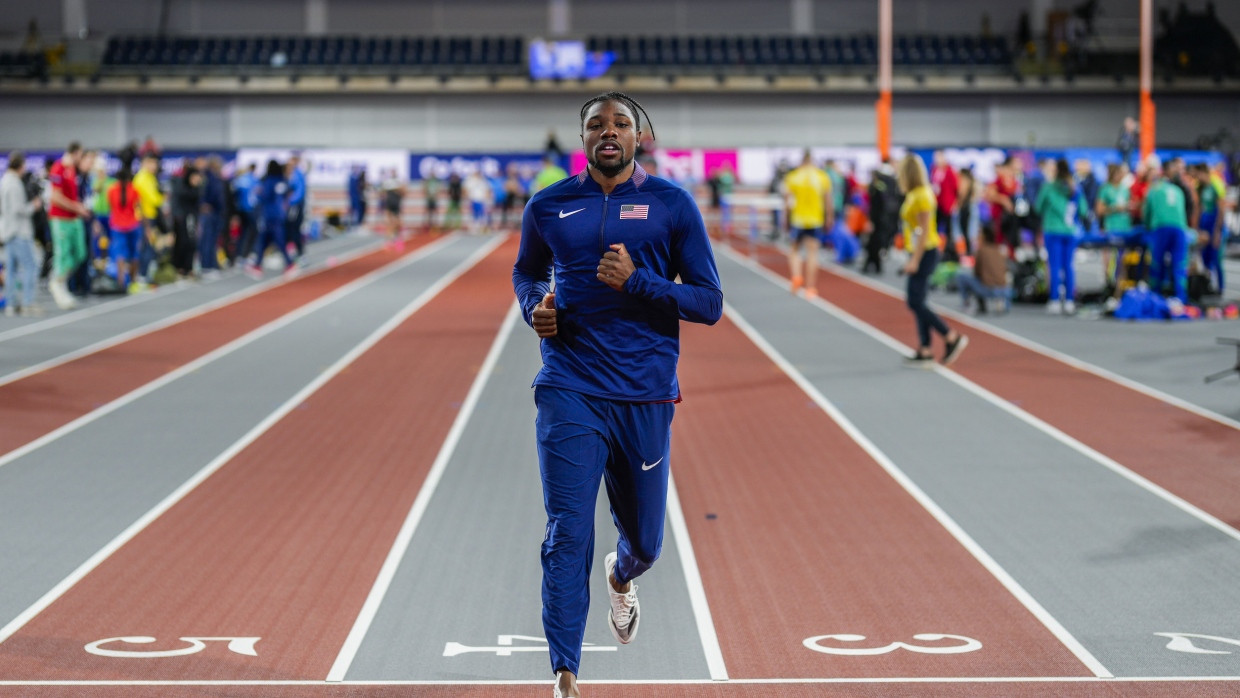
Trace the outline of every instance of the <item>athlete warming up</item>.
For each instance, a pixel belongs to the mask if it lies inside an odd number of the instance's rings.
[[[651,567],[661,552],[669,472],[670,424],[680,395],[676,374],[680,320],[713,325],[722,315],[722,291],[703,220],[693,198],[678,186],[648,174],[633,160],[645,111],[629,96],[612,91],[589,100],[580,110],[581,136],[589,164],[586,171],[542,189],[524,210],[520,248],[513,272],[514,288],[525,319],[541,339],[542,367],[535,379],[536,431],[547,523],[541,551],[543,622],[556,682],[554,696],[579,696],[577,677],[589,603],[589,582],[594,550],[594,508],[600,481],[604,481],[619,537],[616,551],[606,556],[604,574],[610,605],[608,624],[617,641],[625,645],[635,638],[640,618],[635,579]]]

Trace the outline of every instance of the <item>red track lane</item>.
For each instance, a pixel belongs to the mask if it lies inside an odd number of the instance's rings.
[[[700,685],[582,685],[583,698],[958,698],[962,696],[999,696],[1010,698],[1164,698],[1176,697],[1213,698],[1234,697],[1240,689],[1235,682],[1153,682],[1107,681],[1083,683],[990,682],[986,683],[917,683],[803,684],[758,685],[748,684]],[[116,698],[158,698],[215,696],[234,698],[459,698],[546,698],[552,694],[549,681],[547,685],[475,686],[320,685],[312,686],[156,686],[0,688],[0,696],[16,696]]]
[[[393,252],[372,252],[338,266],[313,273],[175,324],[0,387],[0,453],[8,453],[185,364],[281,316],[399,258]],[[426,244],[432,238],[421,235],[405,247],[406,254]]]
[[[327,674],[362,605],[512,301],[510,277],[516,244],[510,240],[475,266],[86,577],[0,647],[0,677],[30,679],[133,679],[322,680]],[[120,636],[151,636],[161,641],[151,646],[113,645],[108,649],[172,649],[185,646],[178,637],[260,637],[255,658],[233,653],[222,643],[211,643],[199,654],[165,659],[107,658],[85,653],[86,643]]]
[[[941,677],[1005,676],[1089,676],[1087,669],[929,514],[727,319],[715,327],[686,326],[680,374],[687,399],[675,418],[674,473],[729,675],[734,678]],[[830,634],[856,634],[869,638],[854,645],[825,640],[830,647],[883,647],[897,641],[926,645],[960,645],[959,641],[919,643],[912,636],[925,633],[953,634],[981,641],[983,649],[961,654],[927,654],[904,650],[869,656],[842,656],[811,651],[802,645],[807,638]]]
[[[1240,471],[1235,468],[1240,447],[1240,431],[1020,346],[988,332],[978,324],[964,328],[970,339],[969,348],[952,368],[965,377],[1232,526],[1240,529]],[[915,342],[915,323],[904,302],[826,269],[818,281],[820,296],[891,336],[910,343]],[[788,272],[785,257],[764,246],[759,261],[783,276]]]

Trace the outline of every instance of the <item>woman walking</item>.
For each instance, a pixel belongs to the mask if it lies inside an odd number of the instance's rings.
[[[931,349],[931,330],[938,332],[946,340],[946,350],[942,360],[944,365],[949,365],[956,360],[967,345],[968,337],[951,328],[927,306],[927,298],[929,279],[939,260],[941,239],[937,232],[935,218],[937,204],[925,166],[917,155],[910,152],[901,162],[898,173],[898,182],[905,196],[900,215],[904,228],[904,244],[910,255],[904,269],[907,279],[907,303],[916,320],[919,343],[916,353],[905,360],[908,366],[928,367],[933,365],[934,359]]]

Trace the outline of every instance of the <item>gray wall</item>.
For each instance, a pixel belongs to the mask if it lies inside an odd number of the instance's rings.
[[[483,34],[545,35],[549,30],[548,0],[322,0],[327,5],[327,32],[380,35]],[[611,0],[568,0],[570,33],[576,35],[615,34],[788,33],[792,28],[792,0],[630,0],[619,4]],[[307,26],[307,0],[168,0],[167,28],[171,33],[192,34],[303,33]],[[894,0],[894,23],[897,32],[975,33],[980,29],[982,13],[988,13],[995,33],[1013,34],[1021,11],[1033,8],[1070,9],[1081,0],[1016,0],[1012,2],[985,2],[981,0]],[[94,35],[156,32],[162,0],[85,0],[89,27]],[[811,0],[813,29],[827,35],[875,31],[877,17],[876,0]],[[54,37],[60,34],[64,14],[61,0],[0,0],[0,38],[24,35],[27,20],[37,18],[44,37]],[[1137,19],[1138,0],[1100,0],[1103,23]],[[1218,14],[1233,31],[1240,29],[1240,0],[1216,0]],[[1190,0],[1186,3],[1194,12],[1204,7],[1207,0]],[[1155,0],[1156,5],[1174,6],[1170,0]]]
[[[150,135],[170,147],[290,146],[295,147],[396,147],[427,151],[515,151],[540,149],[548,129],[555,128],[564,146],[574,145],[579,128],[575,115],[586,94],[528,94],[156,97],[41,97],[9,95],[0,101],[0,148],[57,148],[74,139],[105,148]],[[900,145],[1112,146],[1123,116],[1136,113],[1136,95],[897,95],[894,101],[893,140]],[[873,96],[853,94],[823,95],[763,94],[639,95],[651,114],[660,144],[666,147],[735,147],[755,145],[856,145],[874,142]],[[1240,124],[1240,99],[1164,95],[1157,98],[1159,146],[1189,145],[1201,134]]]

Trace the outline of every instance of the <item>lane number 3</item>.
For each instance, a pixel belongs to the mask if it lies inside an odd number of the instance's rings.
[[[940,642],[946,640],[956,640],[961,644],[945,645],[922,645],[895,641],[885,646],[873,647],[852,646],[848,647],[825,646],[821,643],[825,640],[832,640],[839,643],[857,643],[865,640],[866,636],[851,634],[839,634],[823,635],[807,638],[802,642],[805,647],[814,651],[829,654],[852,656],[868,656],[885,654],[898,650],[904,650],[927,654],[960,654],[980,650],[983,646],[980,641],[960,635],[926,633],[913,635],[913,639],[923,642]]]

